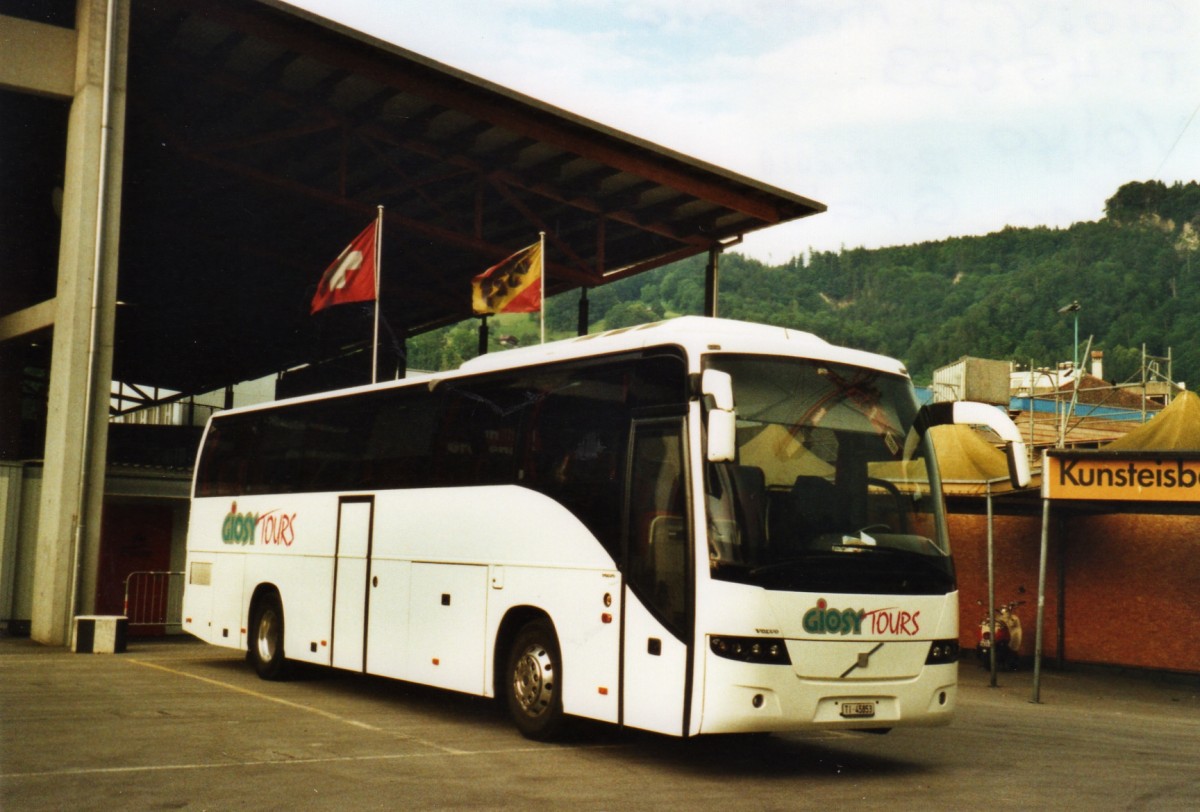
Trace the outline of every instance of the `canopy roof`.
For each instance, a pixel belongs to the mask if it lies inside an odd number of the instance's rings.
[[[1103,451],[1200,451],[1200,395],[1185,390],[1153,418],[1125,435],[1103,446]]]
[[[633,137],[272,0],[160,0],[132,4],[119,292],[115,377],[123,381],[198,393],[308,362],[337,357],[370,341],[369,320],[358,306],[343,306],[309,316],[309,303],[323,269],[385,205],[382,292],[385,333],[412,335],[471,316],[469,278],[546,233],[548,295],[598,285],[735,242],[751,231],[824,211],[824,205]]]

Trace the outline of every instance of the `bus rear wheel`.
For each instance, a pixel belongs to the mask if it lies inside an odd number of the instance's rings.
[[[259,677],[266,680],[280,680],[286,677],[287,665],[284,653],[284,618],[281,602],[277,594],[272,592],[266,594],[256,602],[252,614],[250,627],[249,656]]]
[[[564,725],[562,702],[562,681],[561,654],[552,625],[547,620],[536,620],[523,627],[516,637],[510,651],[505,681],[508,707],[515,724],[522,734],[528,738],[541,741],[551,740],[562,732]]]

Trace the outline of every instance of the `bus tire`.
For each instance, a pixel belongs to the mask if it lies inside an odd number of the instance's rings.
[[[517,635],[510,650],[505,677],[505,689],[509,711],[517,728],[527,738],[540,741],[552,740],[562,732],[564,725],[562,701],[562,671],[560,648],[552,625],[548,620],[540,619],[526,624]]]
[[[255,604],[252,610],[248,648],[249,657],[259,677],[265,680],[283,680],[287,674],[287,664],[284,651],[284,616],[281,602],[278,594],[272,591],[264,594]]]

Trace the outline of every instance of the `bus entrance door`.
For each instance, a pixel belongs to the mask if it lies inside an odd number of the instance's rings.
[[[332,666],[362,672],[365,667],[365,632],[369,606],[369,593],[367,585],[372,536],[374,497],[343,497],[339,502],[338,531],[334,583],[331,653]]]
[[[684,424],[681,418],[635,421],[630,458],[630,483],[625,558],[626,586],[623,621],[623,657],[621,703],[622,725],[674,735],[687,735],[686,712],[688,649],[685,639],[690,602],[689,577],[689,539],[684,458]]]

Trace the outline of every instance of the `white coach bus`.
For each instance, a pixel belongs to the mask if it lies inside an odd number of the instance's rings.
[[[910,380],[899,361],[834,346],[802,331],[688,316],[679,319],[484,356],[444,373],[223,412],[211,418],[198,454],[189,527],[184,629],[213,644],[246,650],[260,677],[282,679],[290,661],[301,661],[504,699],[518,728],[529,738],[553,738],[569,715],[678,736],[820,727],[866,729],[947,723],[955,707],[958,648],[958,596],[928,426],[950,422],[988,423],[1006,439],[1014,466],[1026,462],[1016,428],[1002,411],[977,404],[919,409]]]

